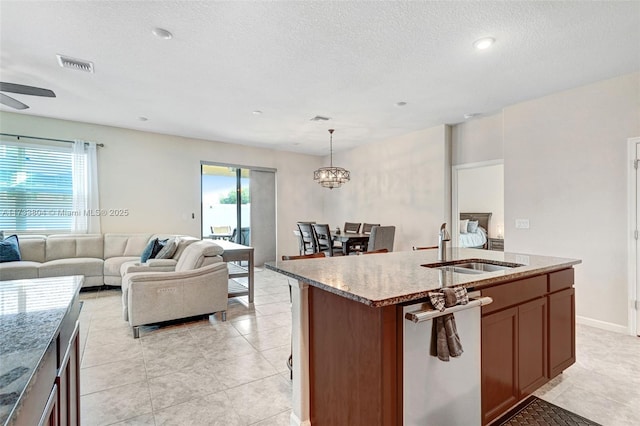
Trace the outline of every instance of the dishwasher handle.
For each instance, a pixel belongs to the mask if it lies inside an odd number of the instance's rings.
[[[415,323],[418,323],[426,321],[451,313],[480,306],[488,305],[494,301],[491,297],[481,297],[479,298],[471,299],[468,304],[461,305],[457,305],[447,308],[443,311],[439,311],[434,309],[430,309],[419,311],[409,312],[405,314],[405,319],[409,320]]]

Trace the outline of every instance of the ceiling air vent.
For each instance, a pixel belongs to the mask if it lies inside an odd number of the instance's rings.
[[[58,62],[61,67],[66,68],[92,73],[94,72],[94,67],[92,62],[74,58],[58,54],[57,55]]]
[[[310,119],[310,121],[327,121],[331,119],[328,117],[320,116],[318,115]]]

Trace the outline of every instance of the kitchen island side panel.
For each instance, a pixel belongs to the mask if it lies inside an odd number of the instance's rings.
[[[318,288],[309,287],[310,393],[311,423],[315,426],[345,424],[352,426],[363,425],[396,425],[399,417],[398,386],[398,360],[397,353],[398,343],[396,305],[376,308],[330,293]]]

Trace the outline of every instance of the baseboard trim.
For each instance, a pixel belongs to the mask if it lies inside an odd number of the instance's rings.
[[[305,421],[301,421],[298,417],[293,411],[290,416],[290,425],[293,426],[311,426],[311,422],[309,420]]]
[[[627,326],[624,326],[608,322],[603,321],[581,316],[576,316],[576,321],[577,323],[605,330],[623,334],[629,334],[629,330]]]

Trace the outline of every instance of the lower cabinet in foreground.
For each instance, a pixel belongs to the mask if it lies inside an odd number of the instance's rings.
[[[482,289],[482,295],[492,297],[495,301],[482,310],[482,359],[481,363],[482,387],[482,411],[483,425],[489,424],[575,362],[575,307],[573,281],[573,268]]]

